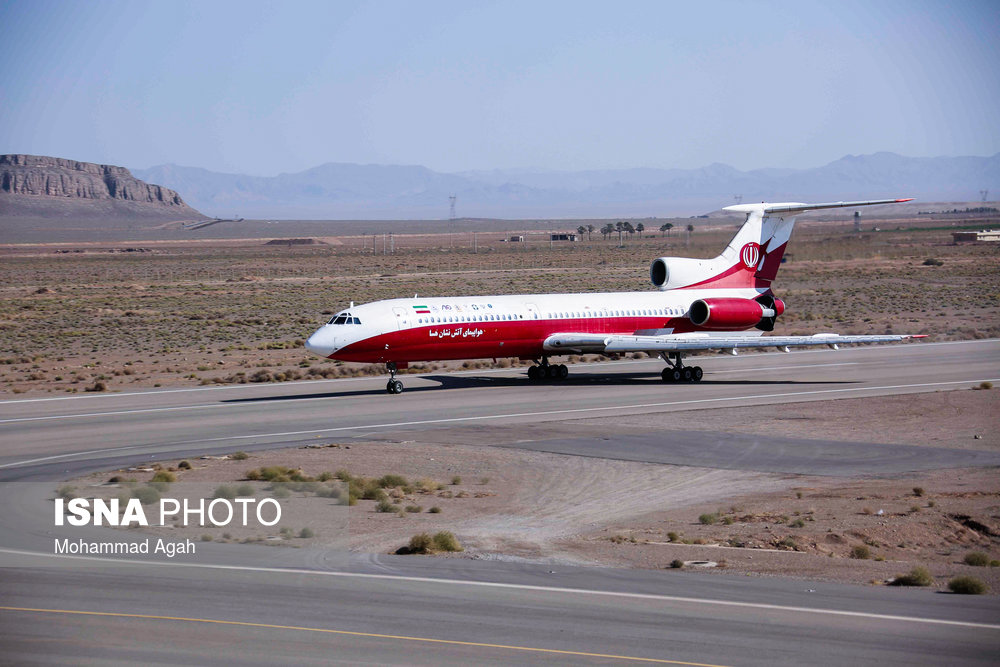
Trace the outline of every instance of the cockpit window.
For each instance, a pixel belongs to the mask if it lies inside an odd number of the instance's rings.
[[[327,324],[334,325],[342,325],[346,324],[353,325],[360,325],[361,323],[359,318],[355,317],[348,313],[346,314],[341,314],[337,315],[330,320]]]

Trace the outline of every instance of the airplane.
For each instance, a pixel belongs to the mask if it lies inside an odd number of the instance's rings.
[[[761,203],[730,205],[723,210],[746,214],[746,220],[721,254],[712,259],[661,257],[651,262],[650,279],[657,291],[400,298],[355,305],[336,314],[308,338],[305,348],[321,357],[345,361],[384,364],[391,375],[385,391],[397,395],[404,390],[395,373],[413,362],[462,359],[514,357],[535,362],[527,371],[531,381],[561,380],[569,375],[566,365],[548,363],[553,356],[592,353],[612,356],[636,351],[658,356],[667,364],[660,374],[664,382],[700,382],[704,373],[702,367],[683,365],[683,354],[703,350],[727,351],[734,355],[742,348],[775,348],[788,352],[789,347],[892,342],[925,337],[917,335],[841,335],[823,332],[809,336],[762,335],[773,330],[786,305],[771,291],[797,215],[806,211],[907,202],[912,198],[812,204],[798,203]]]

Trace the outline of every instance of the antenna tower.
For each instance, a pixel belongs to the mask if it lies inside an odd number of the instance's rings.
[[[454,195],[450,195],[449,198],[450,206],[449,215],[449,219],[453,220],[457,219],[456,210],[456,201],[457,197]]]
[[[988,189],[983,189],[985,190],[980,190],[981,200],[984,204],[987,200],[988,194]]]

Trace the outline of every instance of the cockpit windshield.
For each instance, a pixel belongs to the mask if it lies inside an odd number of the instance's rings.
[[[353,316],[349,313],[342,313],[333,317],[328,323],[331,325],[342,325],[346,324],[361,325],[359,318]]]

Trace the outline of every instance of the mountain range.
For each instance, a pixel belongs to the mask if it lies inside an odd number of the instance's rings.
[[[442,219],[450,216],[450,196],[456,196],[456,216],[470,218],[537,218],[686,216],[706,213],[729,204],[739,195],[743,201],[829,201],[912,196],[921,201],[977,201],[983,189],[1000,195],[1000,153],[989,157],[949,157],[915,158],[882,152],[866,155],[848,155],[821,167],[802,169],[769,168],[743,171],[718,162],[699,169],[636,169],[573,171],[505,170],[440,173],[422,166],[374,165],[327,163],[301,172],[262,177],[214,172],[200,168],[166,165],[131,170],[137,178],[178,191],[188,204],[210,216],[267,219]]]

